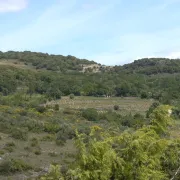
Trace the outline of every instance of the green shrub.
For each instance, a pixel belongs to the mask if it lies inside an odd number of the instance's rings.
[[[55,104],[54,109],[55,111],[59,111],[59,104]]]
[[[53,141],[55,139],[54,135],[47,135],[43,137],[42,136],[41,141]]]
[[[28,146],[25,146],[24,149],[25,150],[29,152],[32,152],[32,148]]]
[[[38,149],[34,151],[34,154],[37,155],[41,155],[41,151],[42,150]]]
[[[97,121],[98,119],[98,113],[96,109],[92,108],[88,108],[88,109],[83,110],[82,115],[84,118],[90,121]]]
[[[11,147],[15,147],[15,143],[13,142],[9,142],[5,144],[7,145],[5,146]]]
[[[11,136],[16,139],[23,140],[27,140],[28,138],[28,132],[24,130],[17,128],[16,129],[14,128],[11,133]]]
[[[44,131],[50,133],[57,133],[60,129],[60,125],[56,123],[56,124],[51,122],[51,123],[48,122],[44,124]]]
[[[1,175],[6,174],[14,173],[17,172],[21,172],[33,169],[31,165],[28,164],[21,160],[11,159],[9,160],[3,160],[0,164],[0,173]]]
[[[18,113],[22,116],[26,116],[27,115],[27,111],[25,110],[23,110]]]
[[[61,173],[60,169],[61,169],[59,165],[50,165],[49,172],[46,174],[40,177],[41,180],[64,180],[64,179]]]
[[[46,109],[44,106],[37,106],[36,109],[38,112],[43,113],[47,110]]]
[[[69,98],[72,99],[76,98],[75,97],[74,94],[70,94]]]
[[[13,143],[15,142],[8,142],[10,143],[6,143],[4,148],[2,148],[10,153],[14,151],[15,144]]]
[[[66,140],[62,140],[56,139],[56,141],[55,141],[57,146],[64,146],[66,142]]]
[[[39,145],[38,140],[37,138],[32,138],[31,141],[31,147],[35,147]]]
[[[66,142],[66,140],[71,139],[75,137],[75,133],[74,131],[69,124],[64,124],[66,123],[62,124],[59,130],[56,135],[56,144],[59,145],[64,145]]]
[[[144,91],[145,92],[141,92],[141,99],[145,99],[148,98],[148,93]]]
[[[114,105],[114,110],[117,110],[115,111],[119,110],[119,105]]]
[[[6,153],[2,150],[0,150],[0,155],[4,155]]]
[[[149,118],[151,113],[153,112],[153,110],[157,108],[160,104],[159,102],[153,102],[152,104],[146,113],[146,117]]]

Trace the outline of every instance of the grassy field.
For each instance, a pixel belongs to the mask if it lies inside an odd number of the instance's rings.
[[[55,142],[56,141],[43,141],[42,139],[48,135],[49,134],[29,134],[29,137],[27,141],[16,140],[10,137],[6,134],[0,133],[1,140],[0,141],[0,155],[1,159],[5,159],[6,158],[11,159],[11,158],[15,159],[19,159],[22,160],[32,166],[34,169],[33,171],[29,171],[25,173],[25,172],[8,175],[1,175],[0,178],[2,180],[10,180],[8,179],[17,180],[22,180],[26,179],[26,176],[34,178],[38,173],[42,171],[46,171],[49,167],[49,165],[53,163],[62,164],[67,164],[72,161],[72,157],[74,156],[76,150],[74,146],[73,140],[67,140],[65,146],[57,146]],[[37,140],[38,144],[33,145],[33,139]],[[8,145],[10,144],[15,144],[13,145]]]
[[[103,112],[109,110],[113,110],[114,105],[119,105],[120,108],[119,113],[124,114],[130,113],[130,111],[133,115],[135,113],[139,113],[143,114],[148,110],[150,106],[153,102],[153,100],[142,99],[138,98],[130,97],[125,98],[117,97],[105,98],[107,97],[93,97],[82,96],[78,97],[74,97],[76,98],[72,100],[68,97],[62,97],[62,99],[58,101],[50,102],[47,104],[54,104],[58,103],[60,106],[60,108],[66,108],[79,109],[94,108],[98,110]]]

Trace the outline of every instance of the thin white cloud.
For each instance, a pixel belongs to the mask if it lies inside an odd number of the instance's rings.
[[[26,8],[27,4],[28,4],[28,0],[0,0],[0,13],[12,12],[16,12],[21,10],[25,8]]]
[[[113,6],[109,3],[107,3],[102,6],[97,7],[91,11],[87,11],[84,9],[78,10],[74,7],[76,4],[76,0],[70,0],[63,4],[58,2],[50,7],[42,14],[33,23],[28,25],[28,26],[13,32],[11,34],[7,34],[3,36],[0,36],[1,41],[0,44],[0,50],[3,49],[10,50],[8,49],[15,50],[33,50],[37,51],[37,49],[42,48],[49,46],[52,46],[58,43],[64,42],[68,43],[68,41],[80,35],[86,25],[91,19],[95,19],[96,17],[101,16],[108,10]]]

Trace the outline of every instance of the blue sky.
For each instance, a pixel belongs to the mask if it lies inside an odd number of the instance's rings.
[[[108,65],[123,64],[131,62],[135,59],[146,57],[165,57],[176,58],[180,57],[180,0],[65,0],[0,0],[0,51],[16,50],[19,51],[29,50],[39,52],[45,52],[52,54],[72,55],[80,58],[84,58]]]

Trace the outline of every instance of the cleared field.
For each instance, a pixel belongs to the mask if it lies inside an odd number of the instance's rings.
[[[98,111],[102,111],[113,110],[114,105],[119,105],[120,109],[119,112],[123,114],[129,113],[131,112],[132,114],[138,112],[144,114],[148,109],[153,102],[153,100],[149,99],[150,100],[139,99],[141,98],[127,97],[128,98],[114,97],[109,98],[103,97],[95,97],[79,96],[81,97],[76,97],[72,100],[68,97],[62,97],[62,99],[58,101],[49,102],[48,104],[54,104],[58,103],[60,106],[60,108],[68,108],[77,109],[90,108],[94,108],[98,110]]]

